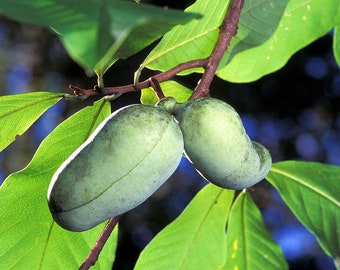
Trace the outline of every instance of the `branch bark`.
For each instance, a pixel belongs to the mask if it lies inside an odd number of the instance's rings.
[[[209,92],[210,85],[215,75],[215,73],[224,54],[227,50],[231,41],[232,37],[236,35],[238,26],[238,22],[240,17],[241,11],[244,1],[245,0],[232,0],[229,6],[224,19],[220,27],[220,33],[218,39],[212,52],[208,59],[208,63],[205,71],[194,92],[191,98],[195,98],[199,97],[204,96]]]
[[[167,81],[182,71],[193,68],[200,67],[205,67],[208,63],[208,58],[203,59],[198,59],[183,63],[180,64],[169,70],[156,75],[151,77],[159,82]],[[116,94],[123,94],[128,92],[139,91],[144,88],[151,87],[150,81],[150,77],[144,81],[140,82],[135,85],[131,84],[123,86],[111,87],[105,87],[105,93],[109,95]],[[77,86],[69,85],[69,87],[73,92],[76,97],[66,94],[65,97],[66,99],[71,100],[79,99],[80,100],[88,98],[88,97],[101,94],[97,86],[92,89],[83,89]]]
[[[111,218],[106,225],[103,231],[96,242],[94,246],[83,263],[80,267],[79,270],[87,270],[96,263],[97,260],[101,251],[108,239],[119,220],[121,216],[118,216]]]

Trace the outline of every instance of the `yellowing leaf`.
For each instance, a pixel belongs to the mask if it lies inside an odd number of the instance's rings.
[[[189,99],[192,94],[193,91],[182,85],[174,81],[166,81],[161,83],[160,84],[163,92],[166,97],[173,97],[175,98],[177,102],[185,102]],[[155,93],[151,87],[142,90],[141,101],[144,104],[155,105],[158,101],[157,97]]]

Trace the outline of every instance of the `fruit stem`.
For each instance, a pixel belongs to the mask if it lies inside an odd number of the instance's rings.
[[[158,81],[153,77],[150,77],[150,84],[154,91],[159,101],[160,100],[162,99],[165,98],[165,96]]]
[[[101,94],[105,95],[107,94],[105,90],[106,90],[105,87],[104,82],[103,75],[100,71],[100,73],[97,73],[97,89]]]
[[[121,216],[118,216],[111,218],[106,225],[101,234],[97,240],[94,246],[91,250],[81,266],[80,266],[79,270],[86,270],[88,269],[95,264],[98,259],[100,253],[105,244],[119,220]]]
[[[220,27],[220,31],[218,39],[212,52],[208,59],[209,60],[205,69],[205,71],[202,77],[194,91],[191,98],[196,98],[206,96],[209,92],[210,85],[215,75],[216,71],[223,56],[225,52],[228,48],[232,37],[236,35],[238,26],[238,22],[241,14],[241,10],[243,6],[244,0],[231,0],[227,11],[224,19]]]

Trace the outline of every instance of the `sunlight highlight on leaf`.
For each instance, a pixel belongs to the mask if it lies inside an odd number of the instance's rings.
[[[175,101],[182,103],[187,101],[190,97],[191,96],[193,91],[177,82],[173,81],[169,80],[171,81],[167,81],[160,83],[160,85],[165,96],[168,97],[173,97],[177,100]],[[151,87],[142,90],[141,101],[142,105],[143,104],[155,105],[157,103],[158,99],[155,93]]]
[[[336,61],[339,67],[340,67],[340,26],[337,26],[334,31],[333,44],[333,50]]]
[[[31,93],[1,96],[0,99],[0,131],[1,129],[0,138],[0,152],[15,140],[16,136],[21,135],[50,107],[59,101],[63,97],[63,93],[36,92]]]
[[[110,112],[110,103],[100,99],[94,106],[90,106],[78,112],[63,122],[42,142],[32,160],[27,167],[20,171],[12,174],[6,179],[0,188],[0,243],[7,243],[0,245],[0,269],[77,269],[89,252],[101,232],[103,225],[82,233],[69,232],[58,226],[53,220],[47,205],[47,189],[52,175],[59,166],[89,135],[94,129]],[[113,262],[116,241],[109,241],[104,248],[100,261],[96,264],[95,269],[109,269]],[[115,239],[117,231],[111,236]]]

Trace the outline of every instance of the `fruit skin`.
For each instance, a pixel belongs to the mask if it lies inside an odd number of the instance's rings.
[[[257,142],[252,142],[246,133],[241,120],[237,112],[228,104],[220,100],[212,98],[201,98],[190,100],[186,103],[177,103],[176,105],[170,97],[169,101],[161,101],[159,105],[173,113],[178,121],[184,137],[185,153],[196,169],[202,176],[212,183],[223,188],[239,190],[250,187],[263,179],[269,171],[272,163],[270,154],[266,148]]]
[[[171,175],[177,168],[183,153],[183,139],[181,131],[173,117],[161,108],[144,105],[131,105],[113,113],[104,120],[87,140],[61,165],[52,178],[48,192],[48,204],[54,220],[64,228],[73,231],[82,231],[92,228],[107,219],[121,214],[139,205],[155,192]]]

